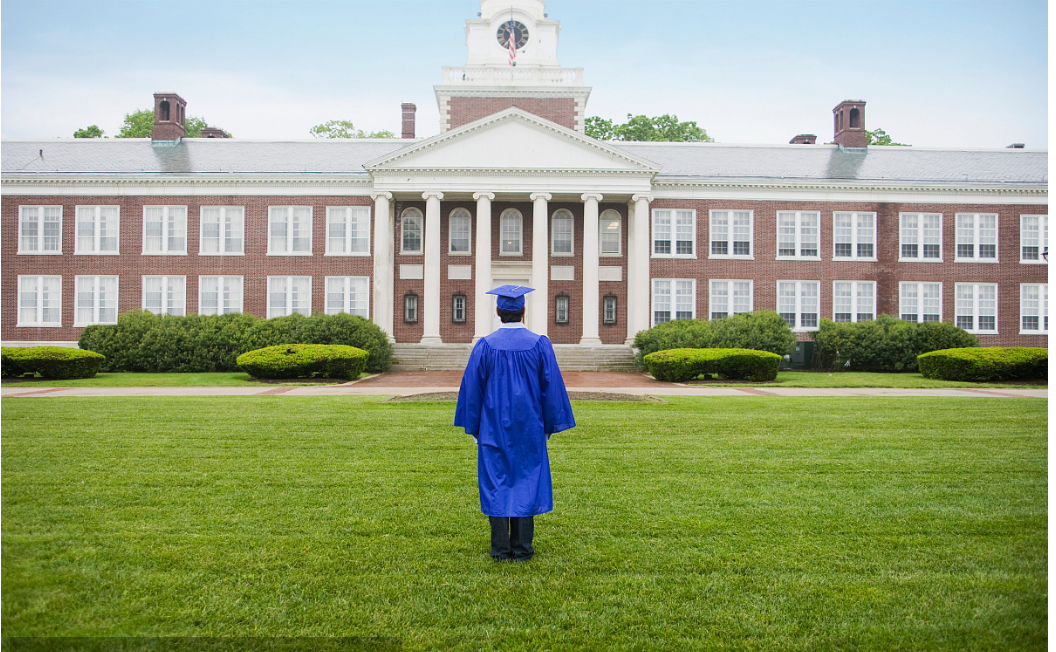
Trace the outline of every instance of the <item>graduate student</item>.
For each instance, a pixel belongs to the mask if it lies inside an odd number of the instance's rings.
[[[547,337],[533,333],[524,325],[525,295],[534,290],[529,287],[506,285],[486,293],[497,295],[497,312],[503,324],[497,331],[479,340],[473,349],[461,382],[454,423],[475,439],[478,447],[478,481],[482,513],[489,516],[491,528],[491,556],[497,560],[528,561],[533,555],[534,516],[553,510],[551,477],[546,443],[551,434],[575,427],[575,423],[569,400],[551,343]]]

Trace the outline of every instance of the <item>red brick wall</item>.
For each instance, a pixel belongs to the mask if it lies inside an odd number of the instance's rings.
[[[449,125],[453,129],[516,106],[518,108],[571,129],[575,129],[575,100],[570,98],[482,97],[451,97],[449,106],[450,116]]]

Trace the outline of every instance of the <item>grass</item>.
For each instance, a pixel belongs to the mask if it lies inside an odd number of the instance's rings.
[[[3,386],[22,385],[28,387],[34,385],[45,387],[216,387],[249,386],[261,387],[269,385],[284,386],[317,385],[340,384],[348,381],[337,379],[297,379],[265,382],[257,380],[243,372],[216,372],[212,373],[99,373],[93,378],[61,380],[46,380],[41,378],[27,379],[3,379]],[[370,374],[363,373],[360,377],[366,377]]]
[[[879,373],[846,371],[836,372],[779,371],[775,381],[768,383],[751,383],[720,380],[696,381],[689,381],[689,384],[708,386],[730,386],[763,385],[804,388],[901,388],[924,389],[955,388],[1023,388],[1040,389],[1048,386],[1043,380],[1038,384],[1020,383],[982,383],[963,381],[952,381],[928,379],[919,373]]]
[[[1036,399],[894,399],[671,398],[667,403],[574,403],[578,427],[550,440],[556,510],[536,518],[536,558],[525,564],[496,564],[488,558],[487,521],[478,511],[475,448],[451,423],[451,404],[387,403],[377,397],[5,399],[2,483],[4,502],[2,612],[5,636],[379,636],[400,638],[404,650],[964,650],[1044,650],[1046,645],[1047,401]]]

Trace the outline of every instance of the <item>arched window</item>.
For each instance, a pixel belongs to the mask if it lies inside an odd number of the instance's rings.
[[[464,208],[457,208],[449,214],[449,254],[471,254],[471,225],[472,221],[470,212]]]
[[[618,211],[612,209],[608,209],[601,214],[599,218],[599,254],[602,256],[617,256],[621,255],[621,217]]]
[[[522,245],[522,215],[518,210],[512,208],[504,210],[500,217],[500,233],[501,240],[500,255],[507,256],[517,256],[522,255],[523,250]]]
[[[566,209],[560,209],[554,213],[552,217],[551,234],[551,254],[557,256],[571,256],[574,252],[574,238],[573,233],[574,219],[570,211]]]
[[[860,112],[858,108],[851,108],[849,118],[849,128],[854,129],[860,128]]]
[[[421,255],[423,243],[423,216],[421,211],[417,208],[411,207],[403,211],[401,221],[401,254],[410,255]]]

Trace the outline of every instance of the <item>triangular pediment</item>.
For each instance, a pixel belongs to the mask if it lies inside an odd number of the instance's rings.
[[[656,164],[516,108],[512,108],[444,133],[365,164],[367,171],[424,170],[462,170],[471,171],[528,170],[656,173],[660,169]]]

